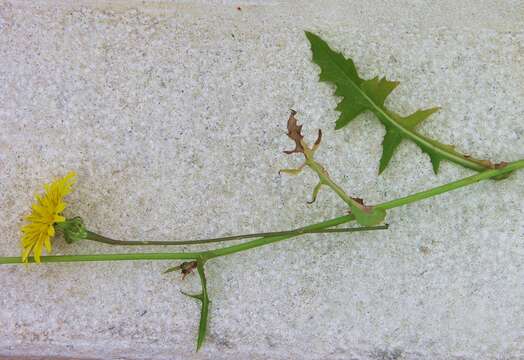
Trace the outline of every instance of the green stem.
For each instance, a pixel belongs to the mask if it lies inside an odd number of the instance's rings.
[[[320,180],[320,184],[326,185],[332,189],[343,201],[351,207],[360,206],[360,204],[353,199],[337,184],[332,180],[327,172],[319,163],[314,160],[312,156],[308,157],[306,155],[306,163],[318,176]]]
[[[257,238],[274,236],[289,235],[293,234],[296,230],[289,230],[287,231],[271,232],[248,234],[239,235],[205,239],[174,241],[139,241],[117,240],[95,233],[91,231],[87,231],[87,236],[86,240],[89,240],[111,245],[140,246],[147,246],[160,245],[164,246],[169,245],[192,245],[222,242],[252,238]],[[374,230],[387,229],[387,226],[379,226],[375,227],[344,228],[338,229],[323,229],[306,231],[301,233],[336,233]]]
[[[107,261],[140,260],[194,260],[201,259],[206,260],[215,257],[210,251],[203,251],[199,252],[179,252],[145,253],[119,254],[104,254],[80,255],[41,256],[41,263],[70,262]],[[282,232],[286,235],[264,237],[247,243],[253,243],[259,241],[269,240],[286,237],[287,238],[309,233],[330,233],[351,232],[380,230],[387,229],[388,225],[369,227],[362,227],[342,229],[324,229],[337,225],[335,222],[331,226],[329,221],[317,224],[318,225],[326,223],[327,226],[312,226],[297,229],[293,231]],[[0,257],[0,264],[22,264],[21,257]],[[29,263],[34,262],[34,258],[29,256]],[[274,240],[267,243],[275,242]],[[233,251],[232,253],[239,251]]]
[[[366,206],[363,202],[350,196],[339,186],[331,179],[328,173],[323,166],[314,160],[313,156],[316,148],[309,149],[304,143],[304,154],[306,159],[305,164],[311,168],[319,177],[319,182],[313,192],[313,199],[315,199],[320,187],[323,185],[327,185],[329,187],[348,205],[358,224],[362,226],[368,226],[375,225],[382,222],[386,216],[386,212],[383,208]]]
[[[195,259],[201,254],[197,252],[185,252],[183,253],[179,252],[171,253],[132,253],[110,254],[77,255],[68,255],[46,256],[41,256],[41,262],[50,263],[75,262],[106,261],[118,261],[141,260],[178,260]],[[0,257],[0,264],[22,264],[21,257]],[[29,263],[35,262],[33,257],[29,257]]]
[[[355,220],[354,216],[350,214],[314,224],[301,228],[295,230],[292,235],[270,236],[240,244],[219,249],[201,252],[173,253],[152,253],[118,254],[82,255],[54,256],[45,256],[41,257],[41,262],[67,262],[90,261],[137,260],[163,260],[186,259],[196,259],[200,258],[209,259],[221,256],[225,256],[242,251],[288,239],[302,234],[311,230],[319,230],[343,224]],[[502,175],[519,169],[524,168],[524,159],[510,163],[504,167],[499,169],[488,170],[466,178],[398,199],[383,203],[375,206],[384,209],[389,209],[405,205],[431,197],[444,193],[488,179]],[[21,257],[0,257],[0,264],[16,264],[21,263]],[[30,258],[30,262],[34,259]]]
[[[446,184],[401,198],[386,202],[375,206],[375,207],[379,207],[385,210],[394,208],[405,205],[438,195],[485,180],[507,174],[519,169],[524,168],[524,159],[509,163],[508,163],[508,164],[502,168],[484,171],[472,176]]]
[[[379,119],[383,122],[385,126],[395,128],[405,137],[410,139],[422,148],[430,149],[439,155],[443,158],[467,168],[480,172],[485,170],[489,167],[483,165],[482,161],[473,158],[469,158],[453,150],[449,150],[442,144],[434,140],[422,135],[415,130],[409,129],[394,119],[390,112],[378,105],[357,85],[354,82],[350,81],[351,85],[371,104],[372,110]]]
[[[438,195],[488,179],[505,174],[524,167],[524,158],[523,160],[515,161],[500,169],[488,170],[466,178],[456,181],[428,190],[417,193],[398,199],[376,205],[374,206],[386,210],[405,205]],[[310,225],[296,230],[296,235],[279,236],[254,240],[249,242],[220,249],[208,251],[204,256],[208,258],[223,256],[265,245],[290,238],[299,235],[299,231],[305,231],[321,229],[340,225],[346,223],[355,219],[354,215],[351,214],[339,217],[319,223]]]
[[[346,223],[354,219],[352,215],[345,215],[329,220],[296,229],[292,234],[262,238],[244,243],[223,248],[207,251],[202,254],[205,258],[209,259],[227,255],[266,245],[291,238],[317,230],[332,227]]]

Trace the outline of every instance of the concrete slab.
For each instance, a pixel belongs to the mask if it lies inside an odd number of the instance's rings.
[[[421,131],[479,157],[511,161],[524,157],[524,4],[520,1],[216,1],[0,1],[0,254],[18,256],[19,226],[41,184],[74,169],[80,177],[66,214],[83,216],[92,229],[125,239],[178,239],[286,229],[340,215],[346,210],[334,195],[322,191],[316,204],[306,205],[316,178],[310,173],[294,178],[277,176],[278,169],[299,164],[299,159],[281,154],[290,144],[284,133],[289,108],[296,109],[309,137],[322,127],[326,136],[318,157],[346,190],[374,204],[466,176],[471,172],[445,162],[438,177],[432,174],[429,159],[412,144],[404,143],[384,175],[376,177],[384,128],[367,114],[340,132],[334,130],[336,100],[329,85],[319,83],[303,30],[313,30],[353,59],[365,76],[384,75],[402,82],[389,99],[390,106],[402,113],[437,104],[443,108],[421,127]],[[0,357],[11,359],[16,356],[122,359],[524,359],[524,208],[524,173],[501,182],[487,182],[393,211],[388,214],[389,232],[352,235],[309,236],[213,261],[208,267],[212,309],[207,346],[198,354],[194,353],[198,306],[179,292],[198,287],[197,278],[160,275],[170,262],[148,262],[0,267]],[[54,254],[106,253],[123,250],[92,243],[67,245],[62,239],[55,241]]]

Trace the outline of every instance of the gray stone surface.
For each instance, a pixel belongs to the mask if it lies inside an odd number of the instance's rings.
[[[318,157],[346,190],[374,204],[463,177],[472,172],[444,162],[439,176],[433,176],[428,158],[411,143],[404,143],[383,176],[376,177],[384,128],[367,114],[335,134],[336,100],[329,85],[317,83],[318,68],[312,64],[303,29],[315,31],[348,56],[353,57],[364,76],[385,75],[402,83],[389,99],[389,106],[403,113],[438,104],[443,108],[421,127],[421,131],[481,158],[515,160],[524,157],[524,9],[522,1],[243,1],[155,2],[144,1],[0,1],[0,255],[19,255],[19,226],[41,184],[74,169],[80,180],[69,200],[68,215],[82,215],[92,229],[124,239],[181,239],[233,233],[284,229],[344,214],[345,206],[326,190],[314,205],[305,205],[316,179],[310,172],[298,177],[279,177],[277,169],[299,164],[299,157],[286,157],[281,150],[291,147],[284,130],[289,108],[295,108],[309,138],[322,127],[325,140]],[[76,358],[121,359],[524,359],[524,173],[519,173],[502,182],[487,182],[389,212],[390,231],[353,235],[308,236],[213,261],[207,267],[213,305],[207,344],[198,355],[194,349],[199,307],[178,291],[198,288],[197,278],[161,275],[170,262],[103,263],[0,267],[0,356],[68,356]],[[151,250],[146,248],[118,249],[93,243],[67,245],[60,238],[54,241],[54,254],[76,254]]]

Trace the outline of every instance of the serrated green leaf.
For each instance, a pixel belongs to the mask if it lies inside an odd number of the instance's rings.
[[[305,33],[310,43],[314,62],[321,68],[319,80],[335,84],[335,95],[342,97],[341,101],[335,109],[341,113],[336,122],[336,129],[340,129],[365,111],[372,111],[386,128],[386,133],[383,143],[383,152],[380,162],[379,173],[385,169],[402,140],[406,138],[416,143],[422,151],[429,155],[432,163],[434,172],[437,174],[441,160],[448,160],[468,168],[478,171],[495,168],[496,165],[486,160],[479,160],[455,151],[452,146],[443,144],[420,134],[415,130],[416,126],[437,110],[437,108],[418,111],[406,117],[399,116],[385,107],[384,103],[386,98],[400,83],[377,77],[367,80],[363,79],[359,76],[353,60],[331,49],[328,44],[316,35],[310,32]]]

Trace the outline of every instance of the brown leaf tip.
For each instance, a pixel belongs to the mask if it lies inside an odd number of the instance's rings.
[[[295,149],[283,151],[287,154],[298,153],[304,153],[304,149],[302,143],[303,136],[301,132],[302,128],[302,125],[298,125],[298,122],[295,116],[297,113],[295,110],[291,109],[291,113],[288,119],[287,126],[288,131],[287,136],[295,142]]]
[[[352,200],[359,204],[361,209],[365,212],[367,213],[371,213],[373,210],[373,206],[369,205],[366,205],[363,199],[361,198],[355,197],[351,197]]]
[[[316,146],[320,145],[322,138],[322,131],[320,128],[318,131],[318,135],[316,140],[314,144]]]
[[[495,169],[498,169],[506,167],[508,164],[507,162],[503,161],[502,162],[496,163],[494,166]]]
[[[322,132],[319,128],[317,138],[313,146],[310,148],[304,140],[303,141],[304,137],[302,133],[302,126],[304,125],[299,125],[297,120],[295,116],[298,113],[292,109],[290,115],[288,119],[287,126],[288,131],[287,136],[295,142],[295,148],[292,150],[287,150],[283,152],[287,154],[299,153],[303,153],[306,159],[312,158],[313,155],[320,145],[322,138]]]
[[[365,206],[364,201],[362,198],[355,197],[351,197],[352,199],[353,200],[358,203],[364,206]]]
[[[180,266],[181,271],[182,275],[182,280],[184,280],[186,276],[190,274],[196,269],[198,265],[197,261],[192,261],[188,262],[183,262]]]

